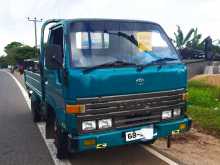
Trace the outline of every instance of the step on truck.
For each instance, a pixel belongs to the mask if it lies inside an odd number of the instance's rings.
[[[26,87],[30,95],[32,112],[34,122],[38,122],[42,120],[46,120],[46,138],[54,138],[57,149],[57,158],[62,159],[67,158],[71,152],[73,154],[89,150],[96,150],[136,143],[141,143],[150,144],[160,137],[169,137],[174,134],[184,132],[189,130],[191,126],[191,120],[186,116],[187,86],[187,71],[186,67],[182,62],[177,51],[164,31],[161,26],[153,22],[130,20],[92,19],[55,19],[46,21],[42,26],[41,35],[41,44],[39,62],[39,72],[35,72],[26,70],[24,75]],[[44,42],[44,38],[45,28],[49,26],[49,33],[47,42]]]

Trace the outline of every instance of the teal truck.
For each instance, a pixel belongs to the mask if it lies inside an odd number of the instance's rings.
[[[45,22],[42,27],[41,34],[41,45],[39,63],[39,72],[25,70],[25,83],[31,99],[31,105],[33,118],[34,122],[46,120],[46,138],[54,138],[57,149],[57,158],[62,159],[67,158],[70,153],[76,153],[91,150],[103,149],[135,143],[141,143],[150,144],[160,137],[169,137],[175,134],[190,130],[191,125],[191,121],[186,115],[187,87],[187,68],[181,61],[179,55],[161,26],[153,22],[130,20],[94,19],[53,19]],[[49,33],[47,42],[44,42],[44,37],[45,28],[49,26]]]

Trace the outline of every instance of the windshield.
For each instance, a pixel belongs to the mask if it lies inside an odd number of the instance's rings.
[[[138,65],[145,65],[153,61],[163,58],[170,58],[178,60],[178,56],[176,52],[169,42],[167,37],[160,28],[160,27],[154,24],[146,23],[129,22],[105,21],[86,21],[81,22],[76,22],[71,24],[70,29],[71,56],[72,66],[77,67],[92,67],[100,65],[117,61],[121,61],[127,63]]]

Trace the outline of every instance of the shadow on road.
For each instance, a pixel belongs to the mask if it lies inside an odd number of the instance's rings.
[[[74,154],[70,160],[72,164],[89,165],[113,165],[111,164],[118,165],[141,165],[145,164],[160,165],[167,165],[159,159],[146,151],[138,145],[133,144],[135,145],[131,145],[114,148],[108,149],[107,150],[93,151],[81,153],[75,155]]]

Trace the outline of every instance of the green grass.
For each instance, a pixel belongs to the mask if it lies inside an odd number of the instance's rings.
[[[189,82],[189,94],[188,109],[187,114],[192,118],[195,125],[198,126],[204,130],[215,134],[220,135],[220,88],[218,87],[205,84],[203,81],[199,80],[194,80]]]

